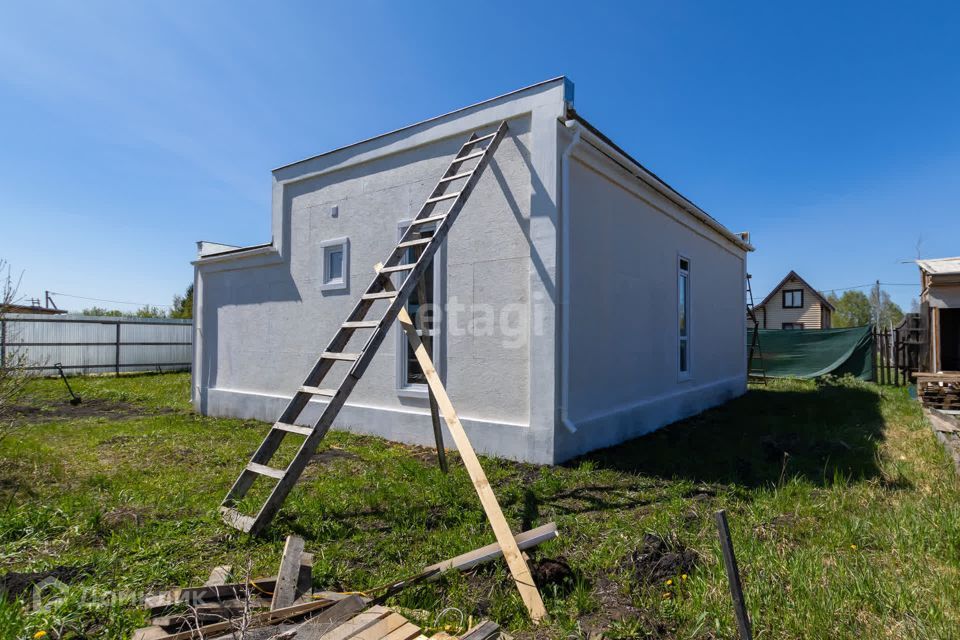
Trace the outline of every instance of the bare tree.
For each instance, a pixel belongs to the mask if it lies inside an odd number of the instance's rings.
[[[11,309],[19,300],[18,294],[22,273],[14,279],[10,263],[0,258],[0,339],[3,343],[0,367],[0,441],[9,434],[13,426],[8,422],[11,405],[22,395],[27,381],[26,371],[27,363],[27,355],[23,349],[9,346],[11,342],[15,342],[15,332],[11,327],[8,318]]]

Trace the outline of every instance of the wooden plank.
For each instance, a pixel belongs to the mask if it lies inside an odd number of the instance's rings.
[[[250,462],[247,466],[247,470],[257,474],[277,479],[281,479],[284,475],[284,470],[271,467],[261,464]]]
[[[231,574],[232,566],[230,565],[216,566],[211,572],[207,580],[204,584],[204,586],[218,586],[226,584]]]
[[[349,637],[355,640],[380,640],[393,631],[401,627],[408,622],[402,615],[392,612],[386,616],[373,624]]]
[[[313,568],[314,556],[312,553],[302,552],[301,557],[296,590],[296,594],[298,597],[312,592],[313,588]]]
[[[490,640],[499,636],[500,633],[498,624],[488,620],[484,620],[473,627],[460,637],[460,640]]]
[[[436,398],[439,409],[445,420],[493,530],[518,589],[532,619],[536,623],[546,617],[547,613],[540,594],[526,562],[523,558],[501,508],[436,370],[418,334],[411,318],[405,307],[400,307],[397,318],[406,334],[428,383]],[[384,289],[392,286],[388,279]]]
[[[502,552],[499,544],[494,543],[430,566],[423,571],[430,571],[436,569],[442,572],[430,577],[426,581],[433,581],[439,579],[443,572],[451,570],[465,571],[486,562],[491,561],[502,556]],[[556,523],[550,523],[519,534],[515,538],[518,548],[522,551],[532,548],[542,543],[557,537]]]
[[[383,637],[383,640],[411,640],[420,635],[421,629],[416,625],[408,621],[400,627]]]
[[[313,617],[297,630],[297,640],[319,640],[326,634],[361,612],[367,605],[366,600],[355,594],[344,598],[328,609],[321,612]]]
[[[135,630],[131,636],[131,640],[159,640],[168,636],[167,632],[161,626],[150,626]]]
[[[319,601],[295,605],[285,608],[253,614],[249,618],[249,624],[273,623],[296,617],[331,606],[330,601]],[[212,634],[232,630],[239,620],[229,620],[222,622],[203,626],[196,629],[166,635],[152,640],[197,640],[208,637]]]
[[[345,640],[358,632],[363,630],[377,623],[377,621],[392,613],[388,608],[381,606],[375,606],[366,611],[361,613],[322,636],[322,640]]]
[[[208,602],[214,602],[229,599],[243,599],[246,594],[247,584],[242,582],[219,585],[175,589],[156,595],[145,597],[143,606],[153,615],[157,615],[169,607],[182,602],[192,606]],[[276,577],[260,578],[250,581],[263,591],[270,592],[275,588]],[[257,592],[257,588],[251,587],[251,592]]]
[[[271,610],[282,609],[291,606],[296,598],[296,591],[300,570],[301,559],[304,549],[304,539],[298,536],[292,535],[287,537],[283,553],[271,604]]]

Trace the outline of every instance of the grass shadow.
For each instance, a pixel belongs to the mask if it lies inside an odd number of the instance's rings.
[[[877,448],[883,437],[884,423],[877,394],[867,386],[843,385],[802,388],[783,388],[776,386],[752,389],[745,395],[722,406],[617,446],[596,451],[569,462],[573,467],[588,459],[597,467],[669,479],[679,479],[702,483],[733,484],[748,487],[775,485],[787,478],[800,477],[821,487],[839,480],[864,480],[882,476],[877,460]]]

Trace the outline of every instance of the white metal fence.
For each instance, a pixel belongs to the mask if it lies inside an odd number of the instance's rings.
[[[88,373],[190,370],[192,355],[192,320],[89,316],[68,314],[52,316],[19,314],[6,316],[0,323],[0,367],[15,353],[24,353],[31,371],[42,374],[56,372],[58,363],[68,373]]]

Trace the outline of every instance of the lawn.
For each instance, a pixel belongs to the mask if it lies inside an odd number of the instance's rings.
[[[556,521],[562,535],[530,553],[535,564],[561,558],[573,571],[567,579],[541,585],[552,621],[533,630],[502,563],[404,591],[391,601],[432,628],[460,625],[460,615],[495,619],[516,637],[584,637],[603,630],[609,638],[735,638],[736,632],[712,514],[721,507],[728,513],[756,638],[960,638],[960,482],[907,391],[851,381],[822,383],[785,381],[758,388],[727,405],[648,436],[554,468],[483,459],[484,466],[514,530]],[[314,554],[316,587],[357,591],[415,573],[424,566],[494,540],[468,478],[454,453],[450,476],[438,471],[432,452],[339,432],[330,435],[265,536],[253,540],[221,524],[215,513],[219,501],[269,427],[261,422],[203,417],[190,410],[187,374],[72,378],[84,404],[70,408],[60,380],[37,380],[21,403],[13,432],[0,442],[0,574],[59,569],[71,586],[34,612],[12,599],[0,600],[0,637],[14,639],[64,628],[66,637],[120,639],[148,621],[135,602],[145,592],[203,582],[214,565],[231,564],[261,576],[275,573],[285,535],[297,532]],[[666,548],[676,564],[652,571],[650,559]]]

